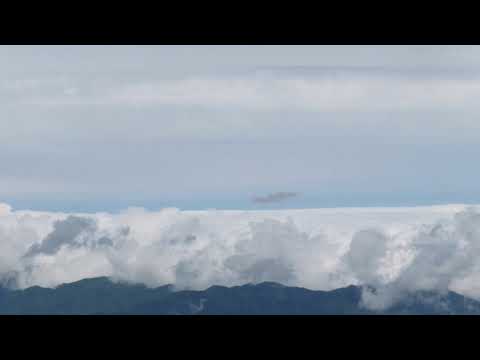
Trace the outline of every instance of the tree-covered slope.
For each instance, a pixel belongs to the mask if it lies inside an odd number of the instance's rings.
[[[149,315],[153,314],[164,315],[218,315],[225,314],[248,315],[302,315],[381,314],[480,314],[480,303],[453,292],[442,294],[430,292],[418,292],[405,297],[402,301],[382,312],[371,311],[361,305],[362,288],[354,286],[328,291],[314,291],[302,288],[289,287],[269,282],[232,287],[213,286],[203,291],[173,291],[173,286],[164,286],[152,289],[144,286],[113,282],[106,278],[95,278],[62,285],[54,289],[34,287],[23,290],[14,290],[0,289],[0,314],[134,314]]]

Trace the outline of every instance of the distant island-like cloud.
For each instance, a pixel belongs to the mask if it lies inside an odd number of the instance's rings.
[[[293,198],[298,196],[300,194],[293,192],[276,192],[263,196],[259,196],[253,197],[252,201],[255,203],[274,203],[286,200],[290,198]]]

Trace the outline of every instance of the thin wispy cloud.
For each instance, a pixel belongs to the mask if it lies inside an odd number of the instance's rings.
[[[95,85],[73,86],[75,81],[61,83],[42,81],[44,82],[17,81],[18,87],[4,86],[1,90],[13,100],[25,104],[35,104],[49,107],[102,105],[151,107],[156,106],[192,106],[217,109],[240,109],[262,111],[289,110],[323,112],[334,111],[347,112],[352,111],[419,110],[438,108],[468,108],[479,109],[477,99],[480,93],[480,73],[472,72],[469,77],[464,74],[439,70],[431,76],[422,76],[422,72],[404,72],[399,75],[395,70],[373,71],[369,69],[358,68],[353,70],[338,70],[338,75],[297,72],[293,70],[292,75],[287,71],[268,76],[260,75],[193,77],[181,79],[171,79],[156,81],[132,81],[126,82],[98,81]]]

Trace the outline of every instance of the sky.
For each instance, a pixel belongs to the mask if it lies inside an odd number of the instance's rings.
[[[0,46],[0,285],[21,288],[36,285],[51,287],[88,277],[109,276],[114,279],[156,286],[171,283],[178,288],[204,289],[212,285],[234,285],[272,281],[315,289],[331,289],[352,284],[370,284],[379,289],[378,294],[366,294],[363,300],[368,308],[388,308],[406,293],[418,290],[454,290],[480,300],[480,244],[480,207],[480,200],[478,156],[480,143],[480,46]]]
[[[478,155],[480,148],[480,46],[92,46],[0,46],[0,200],[17,209],[74,212],[118,211],[133,206],[156,210],[167,207],[195,210],[204,209],[269,209],[424,205],[480,202]]]

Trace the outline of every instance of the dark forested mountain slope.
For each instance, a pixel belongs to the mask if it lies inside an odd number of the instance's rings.
[[[232,287],[213,286],[203,291],[173,291],[173,286],[164,286],[152,289],[144,286],[113,282],[106,278],[94,278],[63,285],[53,289],[34,287],[23,290],[14,290],[0,289],[0,314],[162,314],[206,315],[210,314],[267,315],[279,314],[298,315],[318,314],[323,315],[352,314],[480,314],[480,302],[462,296],[453,292],[442,294],[421,292],[408,296],[401,302],[383,312],[370,311],[361,306],[362,287],[351,286],[330,291],[314,291],[302,288],[288,287],[274,283],[265,283]]]

